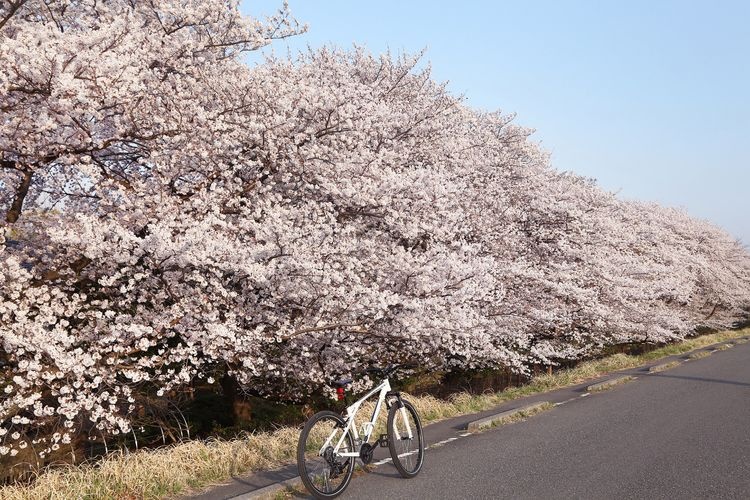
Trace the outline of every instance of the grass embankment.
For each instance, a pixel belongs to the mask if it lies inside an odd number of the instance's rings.
[[[31,485],[8,486],[0,488],[0,499],[125,498],[163,498],[221,482],[236,474],[272,468],[294,461],[299,430],[294,428],[282,428],[272,432],[250,434],[244,437],[231,440],[214,440],[186,442],[156,450],[114,454],[94,464],[48,470],[40,474]],[[738,331],[723,332],[702,336],[664,347],[639,355],[616,354],[602,359],[584,362],[573,368],[535,377],[526,385],[507,389],[497,393],[474,395],[459,393],[444,401],[431,396],[408,397],[416,406],[425,424],[447,418],[487,410],[501,403],[526,396],[581,383],[610,372],[634,367],[667,356],[682,354],[695,349],[720,342],[726,342],[750,334],[750,328]]]

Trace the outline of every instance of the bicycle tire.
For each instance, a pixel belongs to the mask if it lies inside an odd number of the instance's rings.
[[[328,499],[337,497],[344,491],[349,484],[355,467],[355,458],[348,457],[340,465],[334,458],[332,466],[323,456],[313,454],[316,447],[323,444],[316,441],[321,439],[320,436],[330,434],[331,429],[340,428],[343,433],[345,426],[345,421],[339,414],[329,411],[321,411],[312,416],[306,423],[299,438],[297,452],[297,462],[299,475],[308,491],[317,499]],[[350,433],[346,431],[345,444],[345,450],[354,450],[354,442]],[[330,479],[336,479],[340,477],[341,481],[337,486],[331,487]],[[337,441],[339,436],[335,436]]]
[[[415,408],[409,401],[401,400],[407,414],[407,418],[411,417],[410,427],[412,427],[412,439],[400,434],[404,432],[396,432],[399,428],[404,431],[403,421],[397,428],[397,419],[403,420],[399,403],[395,402],[390,408],[387,421],[388,443],[392,461],[403,478],[414,478],[422,468],[424,461],[424,439],[421,421]],[[415,450],[410,448],[416,444]]]

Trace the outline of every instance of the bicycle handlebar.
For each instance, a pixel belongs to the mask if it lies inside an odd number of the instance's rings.
[[[387,377],[392,373],[398,370],[403,369],[413,369],[418,367],[418,364],[414,363],[406,363],[402,364],[395,364],[389,365],[383,368],[377,367],[370,367],[365,369],[357,373],[369,373],[380,374]]]

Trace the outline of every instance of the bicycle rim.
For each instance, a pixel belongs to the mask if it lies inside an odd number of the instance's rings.
[[[415,409],[410,403],[404,401],[404,411],[394,405],[389,414],[388,437],[391,456],[396,467],[403,477],[414,477],[422,467],[424,456],[424,441],[421,422]],[[412,431],[410,437],[407,429]]]
[[[300,475],[307,489],[317,498],[332,498],[339,495],[347,487],[354,469],[354,458],[335,455],[334,450],[344,433],[344,423],[341,417],[331,412],[321,414],[315,415],[305,427],[298,446],[298,466]],[[344,437],[339,452],[345,453],[353,450],[353,442],[348,432]]]

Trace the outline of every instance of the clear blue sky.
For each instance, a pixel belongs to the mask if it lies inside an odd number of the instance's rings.
[[[686,208],[692,215],[711,220],[748,244],[750,240],[750,1],[631,0],[627,1],[401,1],[288,0],[295,17],[309,25],[308,33],[272,45],[277,54],[330,44],[346,48],[359,43],[374,52],[414,53],[426,47],[436,80],[447,81],[453,92],[465,95],[470,106],[517,113],[517,123],[537,129],[533,137],[551,152],[555,167],[595,178],[606,189],[619,192],[621,197],[646,200]],[[281,0],[242,1],[244,11],[255,16],[269,14],[281,4]]]

